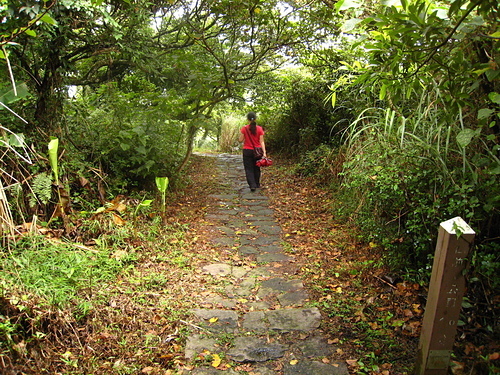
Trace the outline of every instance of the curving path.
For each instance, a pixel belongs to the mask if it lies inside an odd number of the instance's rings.
[[[199,375],[225,374],[282,375],[348,375],[346,363],[335,359],[337,348],[332,345],[321,330],[321,316],[318,308],[308,306],[308,295],[301,280],[292,277],[295,272],[294,258],[281,239],[281,229],[268,205],[268,198],[262,190],[251,192],[246,183],[240,155],[221,154],[217,158],[218,173],[220,180],[220,194],[211,196],[212,209],[205,219],[218,231],[212,243],[223,251],[233,252],[248,261],[252,266],[238,264],[216,263],[205,265],[200,272],[206,273],[206,282],[216,286],[218,295],[208,297],[202,308],[192,309],[191,333],[186,343],[185,352],[186,359],[194,359],[204,351],[215,353],[241,364],[227,368],[215,368],[208,364],[194,369],[188,373]],[[263,182],[265,186],[265,171],[263,171]]]

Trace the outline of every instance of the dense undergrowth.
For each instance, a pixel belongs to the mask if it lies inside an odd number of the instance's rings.
[[[369,240],[364,230],[357,225],[357,221],[347,219],[337,211],[339,207],[347,203],[343,194],[332,194],[332,189],[337,192],[339,181],[325,180],[325,173],[334,163],[324,161],[333,156],[330,150],[320,158],[317,151],[309,154],[300,164],[285,164],[272,178],[279,196],[275,197],[271,194],[287,236],[287,241],[303,265],[301,273],[315,296],[314,304],[320,308],[327,317],[327,330],[334,341],[342,344],[340,353],[345,351],[347,361],[357,358],[353,368],[354,373],[366,374],[379,373],[411,373],[414,364],[427,295],[429,269],[418,272],[402,267],[396,267],[388,261],[387,249],[381,244]],[[451,364],[452,374],[494,374],[500,371],[498,364],[498,290],[480,275],[478,270],[471,267],[467,275],[468,287],[462,308]],[[285,192],[293,186],[293,196]],[[308,168],[316,173],[304,174]]]
[[[139,210],[140,201],[122,196],[119,204],[108,202],[106,210],[100,210],[80,222],[75,222],[77,229],[71,233],[82,242],[71,241],[62,231],[31,223],[16,239],[12,239],[1,251],[0,284],[0,366],[2,374],[52,374],[56,373],[75,374],[118,374],[137,373],[151,366],[160,366],[166,371],[182,361],[181,344],[182,318],[186,318],[190,303],[185,297],[185,291],[192,288],[192,264],[207,255],[189,252],[195,237],[189,230],[202,216],[204,197],[214,188],[208,177],[202,185],[197,182],[192,180],[185,180],[187,191],[182,189],[169,193],[167,209],[164,214],[158,200]],[[197,169],[207,168],[199,160]]]
[[[202,229],[207,195],[216,191],[212,161],[196,157],[184,188],[170,194],[165,217],[154,205],[136,215],[137,201],[121,198],[126,210],[102,212],[80,226],[85,243],[66,242],[40,227],[37,234],[26,233],[2,253],[0,316],[1,353],[0,358],[3,373],[47,374],[51,373],[80,374],[84,373],[103,374],[174,374],[180,369],[194,367],[183,358],[183,346],[189,324],[189,309],[203,304],[205,283],[203,275],[198,272],[199,264],[216,259],[227,261],[209,242],[211,234]],[[409,374],[413,366],[425,304],[426,284],[413,282],[409,274],[389,268],[384,259],[385,250],[380,244],[366,241],[353,221],[347,221],[334,210],[340,198],[331,194],[331,187],[321,178],[303,176],[305,164],[296,165],[277,159],[277,165],[264,174],[267,191],[284,232],[283,245],[296,256],[299,272],[312,296],[309,305],[319,307],[324,317],[324,330],[332,344],[338,346],[337,355],[348,363],[352,374]],[[484,284],[472,282],[464,305],[452,363],[454,374],[486,374],[498,372],[495,355],[498,351],[495,331],[496,295],[485,295]],[[93,236],[82,232],[91,229]]]

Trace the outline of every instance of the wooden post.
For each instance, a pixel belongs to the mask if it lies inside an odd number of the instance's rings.
[[[415,375],[443,375],[447,374],[458,322],[462,300],[465,290],[465,279],[463,274],[466,264],[466,259],[474,239],[475,233],[462,218],[458,217],[441,223],[439,230],[428,295],[423,321],[418,353]]]

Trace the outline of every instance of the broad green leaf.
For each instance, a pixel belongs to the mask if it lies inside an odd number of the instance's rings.
[[[387,86],[388,85],[383,84],[380,90],[379,97],[380,100],[384,100],[386,96]]]
[[[168,177],[156,177],[155,179],[156,185],[159,191],[163,193],[167,190],[169,182],[169,181]]]
[[[149,207],[153,201],[154,200],[145,200],[140,203],[139,204],[140,207]]]
[[[27,97],[29,93],[27,84],[23,83],[16,85],[16,87],[17,96],[16,97],[14,89],[10,85],[0,91],[0,101],[5,104],[9,104],[14,102],[20,99]]]
[[[335,4],[335,8],[338,12],[343,5],[344,1],[345,0],[340,0]]]
[[[495,111],[491,109],[487,108],[483,108],[478,111],[477,119],[479,120],[487,118],[491,116]]]
[[[55,178],[57,186],[59,184],[58,175],[58,142],[59,144],[58,138],[53,138],[49,143],[48,145],[49,157],[50,164],[52,168]]]
[[[478,134],[475,130],[468,128],[464,128],[456,137],[457,143],[462,147],[464,148],[468,146],[471,142],[473,138]]]
[[[500,30],[498,31],[496,31],[495,33],[488,35],[491,37],[496,38],[500,38]]]
[[[401,6],[401,1],[399,0],[382,0],[381,3],[382,5],[390,7],[390,6],[394,6],[396,7]]]
[[[490,82],[494,81],[500,74],[500,70],[498,70],[488,69],[485,73],[485,74],[487,78]]]
[[[24,32],[28,35],[34,37],[38,36],[37,35],[36,31],[35,31],[31,29],[28,29]]]
[[[44,22],[48,24],[54,25],[58,25],[57,24],[56,20],[52,18],[49,14],[45,13],[40,19],[40,21]]]
[[[488,94],[488,97],[493,103],[498,104],[500,105],[500,94],[499,94],[495,92],[492,92]]]
[[[126,151],[130,149],[130,144],[124,143],[120,143],[120,148],[124,151]]]
[[[359,6],[359,2],[355,0],[343,0],[342,3],[338,9],[338,11],[340,11],[358,7]]]
[[[362,22],[362,19],[357,18],[353,18],[348,20],[342,25],[341,30],[344,32],[348,32],[356,28],[357,25],[361,22]]]
[[[9,145],[16,147],[23,147],[25,144],[25,139],[24,134],[20,133],[21,134],[11,134],[9,138]]]

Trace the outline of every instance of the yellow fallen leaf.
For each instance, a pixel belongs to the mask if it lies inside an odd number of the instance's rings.
[[[213,317],[209,319],[210,324],[211,323],[214,323],[218,321],[218,318],[217,317]]]
[[[211,366],[216,368],[220,366],[221,362],[221,359],[219,355],[217,354],[213,354],[212,357],[213,358]]]
[[[293,366],[297,364],[298,362],[299,361],[295,359],[293,360],[292,360],[288,363],[291,363],[289,364]]]
[[[114,224],[119,225],[124,225],[126,223],[125,220],[124,220],[119,216],[117,214],[113,213],[112,216]]]
[[[243,303],[247,303],[248,301],[248,300],[244,298],[240,298],[239,300],[238,298],[238,302]]]

